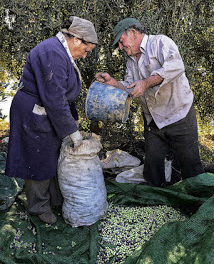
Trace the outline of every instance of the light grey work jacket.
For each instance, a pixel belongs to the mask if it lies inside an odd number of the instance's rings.
[[[159,129],[176,122],[180,120],[186,116],[193,102],[193,94],[190,88],[188,80],[185,74],[185,70],[183,62],[177,46],[176,45],[173,40],[166,36],[162,35],[146,35],[145,33],[141,45],[142,54],[138,62],[135,57],[128,57],[125,80],[121,82],[125,87],[138,80],[142,80],[156,74],[160,75],[164,79],[161,84],[150,88],[145,91],[144,95],[140,97],[144,112],[148,125],[153,119]]]

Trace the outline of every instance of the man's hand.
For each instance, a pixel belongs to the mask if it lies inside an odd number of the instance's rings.
[[[136,98],[143,95],[148,88],[158,85],[162,83],[163,79],[160,75],[156,74],[158,75],[153,75],[143,80],[140,80],[133,83],[129,86],[127,87],[128,89],[133,88],[134,88],[130,93],[130,95],[134,98]]]
[[[104,72],[104,73],[99,72],[99,73],[96,74],[95,77],[97,81],[104,83],[109,84],[109,83],[111,80],[112,79],[113,79],[109,74]]]
[[[113,86],[120,89],[124,90],[124,88],[123,84],[119,82],[108,74],[109,73],[100,73],[100,72],[95,75],[96,80],[105,84]]]
[[[147,86],[147,82],[143,80],[138,80],[140,81],[137,81],[128,86],[127,89],[129,89],[133,88],[133,89],[130,93],[130,95],[134,98],[136,98],[142,96],[148,87]]]

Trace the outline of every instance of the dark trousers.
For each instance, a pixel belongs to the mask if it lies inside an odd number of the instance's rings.
[[[153,186],[165,186],[165,168],[164,161],[166,156],[171,150],[174,152],[175,156],[179,163],[181,174],[182,179],[195,176],[204,172],[204,170],[199,156],[198,141],[198,133],[196,115],[193,105],[185,118],[175,123],[159,129],[153,121],[147,126],[146,122],[144,118],[145,153],[144,174],[144,178]]]
[[[60,206],[62,203],[62,196],[59,187],[57,177],[53,177],[53,178],[41,181],[32,180],[28,179],[25,180],[25,191],[27,199],[28,210],[31,214],[38,215],[39,215],[47,211],[50,211],[52,206]]]

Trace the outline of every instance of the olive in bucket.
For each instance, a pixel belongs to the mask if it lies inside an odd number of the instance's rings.
[[[87,118],[91,120],[99,121],[122,122],[126,122],[128,118],[131,101],[131,98],[127,92],[109,85],[104,84],[100,82],[95,81],[91,85],[88,91],[86,99],[85,108]]]

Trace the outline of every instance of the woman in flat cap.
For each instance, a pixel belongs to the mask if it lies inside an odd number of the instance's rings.
[[[63,140],[73,143],[74,147],[78,147],[82,142],[82,138],[77,125],[78,116],[75,104],[75,100],[80,93],[81,83],[81,74],[75,62],[76,59],[85,58],[88,52],[91,52],[98,42],[96,33],[93,25],[90,21],[74,16],[72,16],[64,23],[60,32],[55,36],[43,41],[31,50],[27,59],[20,82],[20,88],[17,92],[13,100],[10,111],[10,131],[8,155],[6,169],[6,176],[21,178],[25,180],[25,189],[29,213],[36,215],[44,222],[52,224],[57,220],[51,209],[52,206],[56,206],[62,204],[62,197],[59,188],[57,178],[57,165],[61,144]]]

